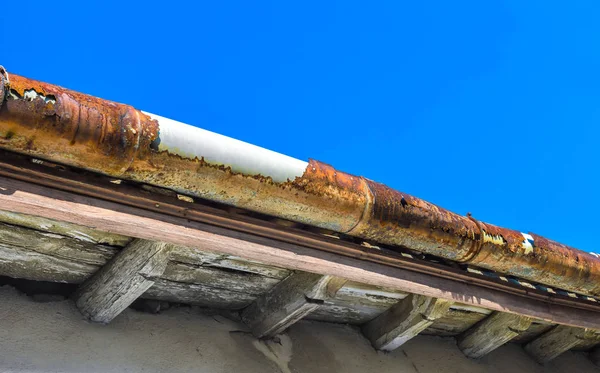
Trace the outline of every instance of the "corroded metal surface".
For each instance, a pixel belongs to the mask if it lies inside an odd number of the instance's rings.
[[[407,247],[411,249],[454,260],[461,261],[465,258],[471,256],[478,247],[478,239],[479,231],[476,224],[468,218],[458,215],[425,201],[392,189],[384,185],[365,179],[370,195],[370,203],[365,214],[358,225],[348,234],[379,242]]]
[[[239,140],[187,124],[153,114],[145,113],[160,123],[160,135],[152,145],[153,150],[179,156],[190,159],[201,158],[207,163],[230,168],[235,173],[257,176],[261,175],[269,177],[275,182],[284,182],[293,180],[303,174],[308,164],[304,161],[300,160]]]
[[[305,177],[283,183],[275,183],[270,178],[261,175],[251,176],[233,172],[230,168],[207,163],[202,159],[187,159],[164,151],[150,154],[148,164],[138,162],[123,176],[131,179],[156,185],[222,203],[306,224],[341,232],[350,230],[363,215],[365,194],[346,190],[339,192],[340,188],[333,184],[331,180],[309,167]]]
[[[600,295],[600,263],[597,258],[590,254],[567,246],[534,234],[529,234],[533,243],[527,241],[522,233],[504,228],[496,227],[490,224],[484,224],[485,230],[491,234],[502,238],[502,243],[487,242],[483,244],[480,254],[471,261],[474,265],[492,269],[501,273],[507,273],[561,289],[569,290],[585,294]]]
[[[160,123],[132,107],[103,100],[11,74],[8,87],[8,75],[0,74],[2,78],[0,108],[0,147],[55,162],[96,171],[112,176],[154,185],[225,204],[394,246],[401,246],[454,261],[472,264],[554,287],[585,294],[600,295],[600,260],[591,255],[535,235],[530,235],[498,227],[456,214],[425,201],[364,178],[341,172],[326,164],[311,159],[303,175],[291,180],[275,182],[269,175],[249,174],[233,171],[231,166],[206,162],[201,149],[197,150],[198,156],[183,157],[164,146],[159,149],[153,145],[160,141]]]
[[[600,295],[600,261],[593,255],[544,238],[534,234],[527,234],[477,221],[469,217],[464,217],[407,194],[403,194],[383,185],[366,179],[373,203],[357,227],[348,233],[352,235],[393,245],[399,245],[447,259],[474,265],[554,287],[584,294]]]
[[[150,152],[150,143],[158,135],[158,124],[147,116],[130,106],[107,101],[52,85],[32,80],[11,74],[9,91],[5,95],[5,101],[0,109],[0,146],[8,149],[75,166],[116,175],[122,174],[138,159],[142,159]]]

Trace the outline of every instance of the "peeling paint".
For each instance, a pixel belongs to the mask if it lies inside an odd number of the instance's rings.
[[[477,268],[468,267],[467,270],[468,272],[473,273],[480,275],[482,275],[483,277],[484,273],[480,270],[476,269]]]
[[[152,116],[128,106],[100,99],[15,75],[11,75],[8,99],[1,101],[0,120],[0,147],[41,159],[99,172],[114,178],[131,180],[172,190],[192,199],[197,197],[287,220],[357,237],[390,249],[405,248],[453,261],[466,263],[531,281],[588,295],[600,295],[600,261],[597,257],[531,233],[527,234],[481,222],[452,212],[428,202],[359,176],[344,173],[327,164],[313,160],[307,163],[236,140],[166,119]],[[204,144],[213,150],[199,149],[199,144]],[[3,78],[2,90],[6,90],[7,78]],[[233,144],[231,149],[223,144]]]
[[[231,170],[232,172],[251,176],[262,176],[270,178],[273,182],[280,183],[292,181],[301,176],[307,166],[307,162],[298,160],[291,157],[222,135],[183,123],[149,113],[144,113],[158,122],[160,129],[158,137],[154,142],[154,146],[158,152],[164,152],[190,160],[201,159],[206,163]]]
[[[194,203],[194,199],[191,197],[179,194],[177,194],[177,199],[181,200],[182,201],[190,203]]]
[[[503,245],[506,243],[505,242],[502,236],[498,235],[493,235],[486,233],[488,232],[483,231],[483,242],[486,243],[490,243],[494,245]]]
[[[526,255],[531,253],[533,252],[534,240],[532,236],[528,234],[524,233],[520,233],[522,234],[524,239],[523,242],[523,247],[525,251],[524,252]]]
[[[55,104],[56,100],[55,96],[51,95],[46,96],[42,94],[35,91],[35,89],[24,90],[23,98],[27,101],[33,101],[37,99],[40,99],[44,101],[44,103],[49,104]],[[16,96],[16,91],[11,91],[11,94],[15,94],[13,95]]]
[[[51,161],[89,169],[117,176],[127,170],[135,159],[143,158],[150,150],[150,144],[158,134],[158,125],[146,115],[128,106],[99,99],[52,85],[35,81],[12,74],[9,97],[2,105],[0,112],[0,133],[11,133],[10,137],[0,141],[0,147],[31,155],[42,160],[51,158]]]

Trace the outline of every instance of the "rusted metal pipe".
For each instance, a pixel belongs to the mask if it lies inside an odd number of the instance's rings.
[[[458,262],[468,263],[550,286],[589,295],[600,296],[600,260],[589,254],[532,234],[524,234],[453,213],[425,201],[364,178],[341,172],[326,164],[312,160],[307,163],[248,144],[137,110],[129,106],[104,100],[14,75],[1,74],[4,93],[0,102],[0,147],[9,150],[68,165],[98,172],[111,176],[151,184],[206,199],[394,246],[401,246]]]

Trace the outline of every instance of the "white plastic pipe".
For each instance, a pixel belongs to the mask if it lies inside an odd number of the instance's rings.
[[[203,157],[205,162],[212,164],[230,167],[232,171],[249,175],[259,175],[270,177],[276,182],[292,181],[296,178],[303,175],[308,163],[282,154],[222,135],[170,119],[149,113],[145,113],[153,119],[158,121],[160,130],[159,135],[160,142],[158,146],[158,151],[165,151],[187,158]]]

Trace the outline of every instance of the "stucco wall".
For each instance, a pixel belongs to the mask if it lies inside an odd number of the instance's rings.
[[[460,353],[452,339],[433,337],[418,337],[393,353],[379,353],[373,350],[365,339],[352,327],[314,322],[299,322],[277,342],[266,343],[257,341],[244,331],[244,327],[221,316],[211,316],[189,308],[172,309],[158,315],[147,314],[128,310],[108,326],[92,324],[83,320],[70,301],[39,303],[9,287],[5,286],[0,289],[0,372],[209,372],[262,373],[297,372],[324,373],[359,372],[398,373],[407,372],[426,373],[449,372],[556,372],[581,373],[598,371],[582,353],[567,353],[545,367],[538,366],[516,345],[505,346],[479,361],[469,360]]]

